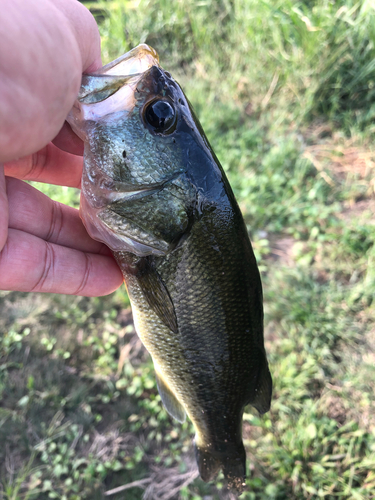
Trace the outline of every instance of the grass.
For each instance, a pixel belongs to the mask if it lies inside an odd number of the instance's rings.
[[[245,217],[263,277],[265,304],[265,339],[275,386],[272,410],[262,418],[247,407],[244,419],[244,436],[248,459],[247,489],[241,498],[246,500],[287,499],[367,499],[375,497],[375,312],[373,300],[375,294],[374,153],[375,11],[373,1],[331,1],[245,0],[135,1],[115,0],[88,3],[100,23],[104,61],[109,61],[141,42],[147,42],[159,52],[161,63],[178,79],[196,110],[209,139],[228,176]],[[162,407],[156,390],[152,365],[134,332],[124,289],[101,299],[2,292],[0,298],[0,500],[39,499],[144,499],[219,500],[232,498],[224,488],[222,476],[213,484],[206,485],[196,476],[192,446],[192,425],[173,423]],[[51,197],[76,206],[78,198],[75,190],[38,185]]]

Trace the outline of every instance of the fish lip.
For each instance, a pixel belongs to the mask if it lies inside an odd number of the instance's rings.
[[[108,204],[106,206],[107,209],[111,210],[111,205],[118,202],[125,201],[129,201],[138,200],[157,193],[164,189],[166,185],[172,182],[182,174],[179,172],[160,183],[151,185],[146,187],[142,187],[141,189],[121,191],[115,192],[110,193],[108,199],[112,202]]]
[[[109,208],[111,204],[123,201],[137,200],[156,193],[162,189],[163,189],[163,186],[158,186],[153,188],[145,188],[137,190],[123,191],[113,192],[109,194],[108,199],[111,203],[106,207]]]
[[[177,172],[161,182],[147,185],[137,185],[127,184],[115,181],[110,177],[101,172],[99,180],[97,176],[91,177],[90,172],[84,171],[86,177],[82,183],[82,192],[85,198],[90,201],[91,207],[96,209],[105,208],[110,208],[111,204],[122,201],[127,201],[140,199],[158,192],[164,188],[166,184],[172,182],[182,174],[182,172]]]
[[[125,76],[123,72],[113,71],[117,67],[121,66],[122,63],[132,60],[136,63],[141,61],[141,59],[145,59],[151,62],[152,60],[152,65],[156,65],[159,66],[159,57],[157,53],[153,48],[146,44],[142,43],[137,46],[118,58],[104,66],[93,74],[101,74],[112,75]],[[132,66],[130,64],[130,72],[128,68],[125,75],[133,75],[140,72],[136,70],[131,70]]]

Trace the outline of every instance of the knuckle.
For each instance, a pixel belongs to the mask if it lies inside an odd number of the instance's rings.
[[[50,218],[50,222],[48,230],[45,239],[48,242],[58,242],[63,227],[64,217],[62,207],[60,203],[56,202],[52,202],[52,206]]]
[[[40,275],[35,284],[30,290],[31,292],[42,291],[47,291],[52,287],[48,286],[49,282],[53,282],[53,278],[55,273],[56,257],[54,249],[52,244],[48,242],[45,242],[45,254],[44,258]]]
[[[75,292],[74,291],[74,295],[80,295],[86,287],[92,268],[92,257],[88,254],[84,254],[85,258],[85,267],[83,273],[81,282],[79,286]]]
[[[24,177],[32,180],[38,180],[44,170],[48,164],[49,160],[49,149],[48,145],[47,145],[36,153],[32,154],[30,161],[30,168]]]
[[[3,247],[0,246],[0,289],[3,290],[1,289],[7,288],[6,272],[8,265],[7,267],[7,262],[9,259],[9,245],[6,240]]]

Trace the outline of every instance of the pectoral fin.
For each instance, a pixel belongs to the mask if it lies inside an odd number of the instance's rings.
[[[142,262],[138,267],[139,272],[137,274],[138,282],[144,294],[146,300],[149,305],[167,327],[175,333],[178,333],[178,327],[176,315],[173,303],[167,289],[159,275],[152,265],[149,258],[142,258]]]
[[[114,255],[124,275],[125,281],[132,279],[136,279],[137,283],[141,290],[148,305],[156,314],[163,323],[174,333],[178,333],[178,326],[177,319],[173,303],[168,291],[160,276],[154,267],[152,257],[139,257],[127,252],[114,252]]]
[[[161,374],[155,367],[155,372],[158,390],[161,397],[163,403],[168,413],[174,418],[181,423],[185,422],[186,416],[185,411],[183,407],[176,398]]]

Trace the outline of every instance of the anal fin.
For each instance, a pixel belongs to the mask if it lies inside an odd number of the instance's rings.
[[[270,408],[272,393],[272,380],[267,361],[266,357],[264,353],[262,353],[261,358],[261,364],[258,375],[257,382],[253,398],[249,403],[253,406],[262,414],[266,413]]]
[[[168,385],[159,371],[155,368],[155,372],[158,390],[161,397],[163,403],[168,413],[174,418],[181,423],[185,422],[186,416],[185,410],[174,394]]]

